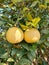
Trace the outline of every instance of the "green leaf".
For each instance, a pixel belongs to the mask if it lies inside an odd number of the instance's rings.
[[[26,26],[20,23],[21,28],[24,30],[25,30],[29,27],[27,26]]]
[[[48,65],[46,61],[44,59],[42,62],[42,65]]]
[[[4,24],[6,22],[0,21],[0,26]]]
[[[30,10],[28,9],[30,8],[24,7],[23,10],[23,12]]]
[[[45,42],[44,44],[48,47],[49,47],[49,42]]]
[[[45,4],[46,6],[48,2],[49,4],[49,0],[45,0]]]
[[[19,65],[31,65],[31,63],[28,59],[24,58],[23,58],[16,64]]]
[[[46,57],[46,51],[45,53],[46,48],[49,48],[49,5],[48,7],[49,3],[49,0],[0,0],[0,28],[1,26],[0,33],[0,65],[5,65],[6,63],[10,65],[32,65],[33,59],[35,62],[36,58],[38,60],[37,63],[39,62],[39,64],[44,65],[46,65],[46,62],[43,60],[44,54],[42,58],[41,56],[40,49],[43,55],[44,53]],[[26,30],[27,28],[31,28],[31,27],[35,28],[39,26],[39,28],[38,28],[41,33],[41,39],[39,40],[40,41],[34,44],[29,44],[24,41],[24,40],[19,44],[13,44],[15,45],[8,43],[10,42],[7,42],[5,38],[7,38],[4,36],[6,36],[4,32],[5,31],[6,32],[8,28],[15,26],[19,28],[21,27],[21,29]],[[23,24],[23,27],[22,25],[20,26],[19,24]],[[36,55],[37,52],[38,55]],[[39,48],[39,50],[37,49]],[[37,51],[38,50],[38,53]],[[35,63],[36,65],[36,62]]]
[[[0,3],[3,3],[4,1],[5,0],[0,0]]]
[[[13,48],[11,52],[11,55],[14,56],[16,54],[17,50],[18,49]]]
[[[32,20],[32,26],[37,27],[37,26],[41,19],[42,18],[38,17],[33,19]]]
[[[26,14],[28,20],[31,21],[32,21],[33,18],[31,14],[30,15],[30,11],[28,14]]]
[[[0,58],[8,58],[9,56],[8,52],[5,53],[0,56]]]
[[[36,54],[33,50],[33,52],[28,52],[27,55],[28,59],[32,61],[36,58]]]
[[[22,50],[17,50],[16,57],[16,59],[21,59],[24,54],[25,54],[25,50],[20,49]]]
[[[4,50],[6,49],[2,47],[1,49],[0,47],[0,54],[4,54],[6,51]]]
[[[15,56],[16,59],[20,59],[25,53],[25,50],[23,49],[18,50],[20,49],[13,49],[11,53],[12,56]]]
[[[34,1],[31,5],[30,7],[35,7],[39,1]]]
[[[40,10],[41,8],[46,9],[47,7],[48,6],[42,4],[40,5],[39,6]]]
[[[2,63],[0,63],[0,65],[6,65],[8,64]]]
[[[36,58],[36,54],[37,48],[37,44],[32,44],[34,45],[30,46],[29,52],[27,54],[28,58],[32,61]]]
[[[14,4],[18,2],[24,1],[22,0],[11,0]]]
[[[43,36],[41,39],[42,40],[47,39],[48,36],[49,38],[49,33],[44,35]]]
[[[49,29],[45,29],[43,30],[42,28],[41,33],[48,34],[49,33]]]
[[[14,62],[14,59],[12,58],[8,58],[7,61],[10,62]]]
[[[34,43],[36,44],[32,44],[31,48],[30,46],[30,51],[34,51],[34,53],[37,49],[38,44]]]
[[[47,37],[47,41],[49,42],[49,37]]]
[[[27,43],[23,42],[22,45],[23,48],[29,51],[30,50],[29,46],[30,47]]]

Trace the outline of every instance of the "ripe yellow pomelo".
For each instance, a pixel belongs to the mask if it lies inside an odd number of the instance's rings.
[[[37,29],[33,28],[29,29],[27,29],[24,33],[24,40],[28,43],[34,43],[39,41],[40,37],[40,33]]]
[[[6,34],[6,37],[7,41],[13,44],[15,44],[21,42],[23,39],[23,32],[20,28],[14,27],[10,28],[9,28]]]

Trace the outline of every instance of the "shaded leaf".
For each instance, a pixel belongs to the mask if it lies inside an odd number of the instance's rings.
[[[42,62],[42,65],[47,65],[47,63],[44,59]]]
[[[31,63],[28,59],[24,58],[22,58],[19,63],[16,64],[19,65],[31,65]]]
[[[0,58],[8,58],[9,56],[10,55],[6,52],[0,56]]]
[[[6,22],[0,21],[0,26],[4,24]]]
[[[0,0],[0,3],[3,3],[4,1],[5,0]]]
[[[14,56],[16,54],[17,50],[18,49],[13,48],[11,52],[11,55]]]
[[[25,56],[25,50],[17,50],[16,57],[16,59],[21,59],[24,54]]]
[[[41,33],[48,34],[49,33],[49,29],[45,29],[43,30],[42,28]]]
[[[22,45],[23,48],[29,51],[30,49],[28,44],[24,43]]]
[[[33,50],[33,52],[28,52],[27,55],[29,60],[33,61],[36,57],[36,54]]]
[[[44,44],[48,47],[49,47],[49,42],[45,42]]]

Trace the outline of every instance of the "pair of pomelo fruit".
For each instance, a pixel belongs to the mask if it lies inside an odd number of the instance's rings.
[[[24,39],[27,43],[34,43],[39,41],[40,37],[40,32],[36,29],[35,28],[27,29],[23,34],[23,32],[20,28],[14,27],[10,28],[9,28],[6,34],[6,37],[7,41],[13,44],[16,44],[20,42]]]

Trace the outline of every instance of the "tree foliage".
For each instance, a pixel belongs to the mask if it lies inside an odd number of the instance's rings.
[[[49,65],[49,0],[0,0],[0,65]],[[12,27],[15,26],[20,28],[24,31],[28,28],[33,27],[37,28],[40,32],[41,34],[41,38],[39,42],[34,44],[27,44],[24,40],[19,44],[17,44],[13,45],[8,42],[7,41],[5,35],[6,35],[6,31],[11,27]]]

